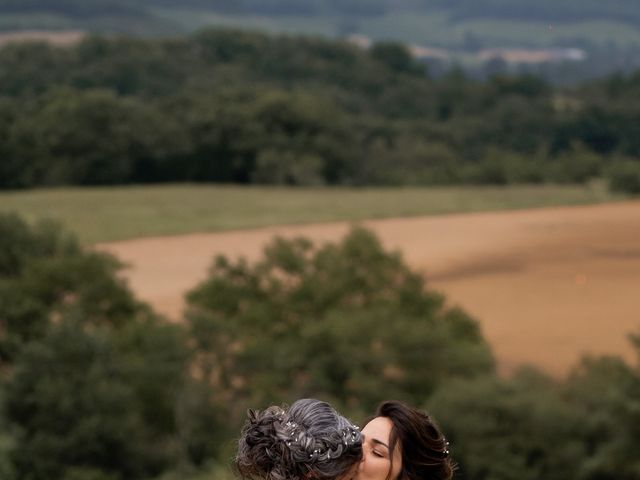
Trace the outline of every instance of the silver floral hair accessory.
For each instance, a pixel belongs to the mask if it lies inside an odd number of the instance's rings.
[[[359,431],[359,427],[355,425],[351,425],[351,426],[344,428],[342,432],[342,441],[345,446],[353,445],[355,443],[361,442],[361,432]]]

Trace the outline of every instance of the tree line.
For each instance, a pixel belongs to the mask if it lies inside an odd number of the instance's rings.
[[[114,257],[82,249],[73,236],[51,221],[29,224],[16,215],[1,214],[0,221],[0,475],[5,480],[118,480],[231,478],[229,463],[246,408],[286,402],[307,396],[323,398],[357,421],[362,421],[382,398],[398,398],[429,409],[441,422],[458,465],[457,478],[473,480],[518,479],[636,480],[640,474],[636,452],[640,439],[640,363],[631,366],[617,357],[585,358],[565,381],[556,381],[529,367],[509,379],[497,377],[491,352],[476,321],[460,309],[450,307],[397,253],[386,251],[372,233],[356,227],[341,242],[317,246],[305,238],[272,240],[256,263],[219,256],[212,263],[208,277],[189,292],[183,322],[170,324],[134,296],[117,272],[123,267]],[[640,355],[640,336],[632,339]]]
[[[586,182],[595,177],[622,176],[628,184],[637,183],[640,154],[640,74],[617,75],[571,88],[553,87],[535,75],[495,76],[486,81],[472,80],[456,69],[436,80],[399,44],[382,42],[365,51],[346,43],[319,39],[211,29],[186,38],[150,39],[91,37],[68,49],[40,43],[14,44],[0,50],[0,150],[0,188],[27,188],[50,185],[93,185],[187,181],[311,185],[498,184],[548,182]]]

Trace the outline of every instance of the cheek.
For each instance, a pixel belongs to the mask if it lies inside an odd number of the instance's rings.
[[[386,459],[382,459],[371,456],[366,458],[364,462],[362,462],[360,470],[361,475],[365,478],[369,480],[385,480],[389,471],[389,463]]]

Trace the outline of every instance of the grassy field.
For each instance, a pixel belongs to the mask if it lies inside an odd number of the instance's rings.
[[[601,183],[588,186],[545,186],[347,189],[349,188],[316,188],[312,189],[186,185],[131,187],[47,189],[0,193],[0,211],[16,211],[31,221],[41,218],[54,218],[78,234],[81,240],[88,244],[147,236],[185,234],[193,232],[241,229],[279,224],[290,224],[414,216],[479,211],[514,209],[561,205],[573,205],[605,202],[623,198],[609,193]]]

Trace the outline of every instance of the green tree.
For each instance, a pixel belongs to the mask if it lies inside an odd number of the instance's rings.
[[[187,317],[197,349],[197,374],[213,384],[219,404],[231,406],[232,418],[238,419],[247,406],[286,401],[306,395],[322,395],[352,412],[363,413],[388,394],[415,402],[428,396],[445,377],[469,377],[493,370],[492,358],[475,322],[461,311],[445,307],[441,296],[425,290],[422,277],[409,269],[398,255],[386,252],[372,233],[356,228],[341,243],[315,247],[306,239],[276,240],[265,249],[264,258],[254,265],[218,257],[211,268],[209,278],[189,294]],[[385,393],[380,392],[380,378],[385,379]]]
[[[14,466],[11,460],[11,454],[15,446],[15,441],[10,428],[9,423],[6,418],[5,405],[5,389],[4,384],[0,381],[0,477],[7,480],[13,480],[16,478],[16,474]]]
[[[400,43],[390,42],[377,42],[372,46],[371,51],[372,57],[394,71],[404,73],[426,75],[426,67],[416,61],[407,47]]]
[[[605,170],[606,176],[609,182],[609,188],[613,191],[626,193],[635,195],[640,194],[640,161],[629,159],[621,159],[614,162]]]
[[[8,146],[11,125],[15,122],[17,112],[16,103],[8,99],[0,99],[0,189],[19,186],[19,180],[21,166],[16,158],[11,158]]]
[[[617,479],[632,480],[640,477],[640,460],[635,452],[640,441],[640,362],[631,367],[618,357],[585,358],[574,370],[567,382],[567,398],[570,405],[579,410],[582,422],[582,437],[587,454],[580,466],[580,477],[587,480],[606,479]],[[640,360],[640,341],[638,335],[632,339]]]
[[[469,480],[513,480],[546,478],[553,479],[579,478],[580,465],[585,460],[586,452],[582,439],[585,432],[583,418],[577,407],[565,401],[560,387],[551,380],[532,370],[525,370],[511,380],[504,380],[493,377],[454,381],[443,386],[428,403],[428,407],[440,422],[451,443],[451,448],[454,458],[459,464],[459,477]]]
[[[45,92],[53,85],[58,85],[64,81],[65,73],[73,69],[68,50],[60,49],[44,42],[15,42],[0,49],[0,61],[3,67],[0,73],[0,91],[4,95],[12,96],[31,95]]]
[[[78,478],[92,471],[113,479],[146,478],[157,474],[177,463],[181,453],[178,439],[175,435],[173,408],[182,379],[183,349],[174,335],[162,340],[162,328],[149,324],[135,326],[135,341],[127,337],[125,342],[104,328],[88,332],[81,323],[64,318],[60,323],[50,328],[43,338],[26,346],[7,385],[7,417],[17,427],[16,446],[12,456],[20,479]]]
[[[472,480],[497,479],[575,478],[580,480],[637,479],[640,473],[640,462],[635,452],[640,438],[640,368],[626,363],[619,357],[587,357],[576,366],[566,380],[553,380],[530,368],[522,369],[510,379],[501,379],[494,376],[457,380],[442,385],[428,403],[428,407],[440,421],[452,444],[453,455],[460,466],[459,477]],[[640,360],[640,336],[635,335],[632,340]]]
[[[600,176],[604,168],[606,156],[604,157],[578,143],[572,145],[570,149],[555,156],[548,159],[547,162],[543,162],[547,170],[546,174],[548,178],[556,182],[563,183],[583,183]]]
[[[219,453],[223,429],[222,412],[210,410],[211,386],[193,379],[189,373],[190,351],[184,328],[163,322],[145,305],[136,300],[117,273],[121,266],[113,257],[82,250],[75,239],[54,223],[44,222],[31,226],[15,215],[2,214],[0,219],[0,350],[2,357],[0,391],[0,472],[14,473],[19,480],[54,478],[107,480],[147,478],[184,466],[202,463]]]
[[[297,184],[513,183],[523,181],[585,182],[604,174],[609,158],[621,155],[634,160],[640,155],[640,104],[637,99],[639,74],[620,75],[574,88],[556,88],[534,75],[497,75],[485,81],[474,80],[455,68],[439,79],[430,79],[404,46],[382,41],[366,51],[346,42],[300,36],[279,36],[225,29],[207,29],[183,39],[151,39],[91,36],[73,47],[59,48],[44,44],[11,45],[0,50],[0,156],[0,188],[15,188],[59,184],[117,184],[139,182],[190,181]],[[352,11],[367,7],[358,0],[343,8]]]
[[[289,151],[269,150],[260,151],[257,157],[254,171],[251,177],[252,183],[265,184],[296,185],[320,185],[324,183],[324,179],[322,174],[323,166],[323,162],[321,158],[312,154],[303,154],[299,155]]]
[[[186,94],[172,104],[173,115],[179,118],[189,133],[191,148],[184,168],[187,178],[198,181],[248,182],[309,185],[340,181],[349,174],[349,157],[355,150],[346,133],[349,129],[348,118],[329,101],[324,102],[312,95],[287,92],[272,88],[226,88],[215,94]]]
[[[110,326],[118,328],[133,318],[150,316],[149,309],[135,299],[122,280],[115,276],[122,265],[112,257],[103,254],[82,251],[74,237],[65,232],[58,224],[45,220],[31,227],[16,215],[2,214],[0,218],[0,348],[0,361],[11,363],[24,345],[45,335],[50,324],[69,314],[74,314],[89,326]]]
[[[73,184],[114,184],[129,183],[135,180],[146,181],[161,178],[163,163],[180,154],[184,146],[185,136],[177,124],[161,117],[160,112],[136,100],[120,98],[108,91],[92,91],[80,92],[68,89],[63,89],[40,99],[41,105],[26,115],[19,116],[10,133],[10,154],[20,159],[24,166],[21,180],[22,186]]]
[[[128,36],[108,37],[94,35],[83,39],[73,51],[73,69],[67,73],[64,83],[77,89],[108,89],[127,96],[133,95],[146,98],[166,96],[180,90],[188,78],[200,72],[202,65],[198,65],[198,58],[189,47],[187,39],[156,40],[152,41]]]
[[[280,174],[284,183],[303,184],[316,184],[324,181],[335,183],[346,177],[348,173],[348,156],[354,152],[347,134],[350,126],[345,115],[333,105],[329,99],[298,93],[293,94],[275,91],[264,94],[256,99],[254,118],[261,126],[264,133],[263,145],[278,152],[291,152],[280,157],[279,166],[271,165],[272,170]],[[266,153],[265,164],[273,163],[277,158],[271,153]],[[264,173],[264,166],[259,172]]]

